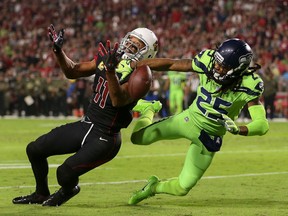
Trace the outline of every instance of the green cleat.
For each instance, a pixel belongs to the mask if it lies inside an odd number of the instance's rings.
[[[143,114],[143,112],[149,108],[151,108],[154,112],[155,113],[159,112],[161,110],[162,106],[161,102],[160,101],[152,100],[154,101],[149,101],[141,99],[137,102],[137,103],[133,109],[133,111],[138,112],[142,114]]]
[[[138,203],[147,198],[151,197],[155,195],[155,193],[156,192],[152,191],[152,186],[155,186],[159,181],[158,177],[154,176],[152,176],[148,179],[148,183],[141,189],[143,190],[136,191],[130,198],[128,202],[129,205],[134,205]]]

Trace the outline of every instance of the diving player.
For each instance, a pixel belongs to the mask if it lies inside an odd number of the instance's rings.
[[[157,176],[152,176],[148,179],[148,183],[143,189],[136,192],[132,195],[128,202],[130,205],[136,204],[143,200],[156,194],[167,194],[179,196],[184,196],[192,189],[201,178],[210,165],[215,154],[221,147],[223,137],[227,131],[235,135],[250,136],[263,135],[268,131],[269,127],[264,108],[260,101],[260,98],[263,91],[263,80],[254,72],[261,67],[258,64],[252,65],[253,51],[245,41],[234,38],[224,41],[216,50],[208,49],[202,51],[192,59],[184,59],[176,60],[163,58],[159,59],[144,60],[136,63],[139,65],[146,64],[153,70],[165,71],[169,70],[185,72],[195,72],[199,74],[200,82],[197,92],[197,97],[189,108],[178,114],[159,121],[152,124],[154,114],[160,109],[159,102],[155,101],[151,102],[140,100],[133,110],[142,113],[135,126],[131,138],[132,144],[143,145],[148,145],[159,140],[168,140],[181,138],[185,138],[191,141],[182,170],[178,177],[164,181],[159,180]],[[241,109],[247,104],[252,121],[246,125],[237,126],[234,121],[239,116]]]

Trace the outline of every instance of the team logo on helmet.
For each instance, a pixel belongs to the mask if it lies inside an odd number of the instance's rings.
[[[153,44],[154,50],[154,51],[158,51],[158,41],[157,41]]]
[[[239,60],[239,64],[247,64],[245,65],[250,64],[251,61],[253,57],[253,54],[252,53],[248,53],[245,55],[240,57]]]

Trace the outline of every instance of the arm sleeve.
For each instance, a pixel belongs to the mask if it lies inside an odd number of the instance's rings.
[[[266,134],[268,132],[269,128],[268,120],[266,118],[266,113],[264,107],[261,105],[255,105],[248,108],[250,116],[251,116],[252,122],[251,122],[245,126],[248,128],[248,132],[247,136],[262,135]]]

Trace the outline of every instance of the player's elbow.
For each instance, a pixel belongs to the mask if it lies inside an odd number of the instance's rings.
[[[73,76],[64,74],[66,75],[64,76],[68,79],[77,79]]]
[[[259,134],[257,134],[261,136],[266,134],[269,130],[269,124],[267,119],[264,120],[264,119],[258,124],[262,125],[259,127]]]
[[[126,101],[118,97],[112,97],[114,98],[111,97],[112,106],[115,107],[122,107],[126,105],[127,104]]]
[[[112,104],[112,106],[117,107],[122,107],[128,104],[133,102],[134,100],[124,91],[120,89],[119,91],[110,91],[110,97]]]
[[[63,72],[66,78],[69,79],[76,79],[82,77],[80,76],[72,70],[70,69],[65,69],[67,70],[63,70]]]
[[[248,131],[248,136],[252,136],[257,135],[261,136],[266,134],[269,130],[269,124],[267,119],[258,119],[260,120],[253,121],[249,124],[247,125]]]
[[[267,120],[263,122],[263,126],[260,131],[260,135],[265,135],[269,130],[269,125],[268,120]]]
[[[119,100],[115,100],[113,101],[112,102],[112,106],[115,107],[122,107],[123,105]]]

